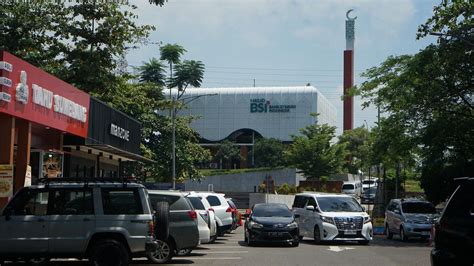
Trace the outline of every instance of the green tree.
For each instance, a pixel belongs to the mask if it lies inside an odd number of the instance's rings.
[[[171,96],[171,89],[173,86],[171,85],[173,78],[173,65],[179,64],[181,56],[187,51],[183,47],[177,44],[167,44],[160,47],[160,60],[167,61],[169,65],[169,75],[168,84],[170,91],[170,98]]]
[[[135,23],[137,17],[133,12],[136,7],[125,2],[120,4],[99,1],[64,4],[57,1],[23,1],[19,2],[7,1],[0,1],[0,48],[10,52],[49,72],[87,92],[102,93],[108,93],[114,82],[120,82],[115,72],[118,63],[124,56],[131,45],[142,42],[147,39],[149,32],[155,28],[147,25],[140,26]]]
[[[191,60],[185,60],[175,66],[176,74],[175,72],[175,77],[172,78],[171,87],[177,87],[179,92],[178,99],[184,95],[185,91],[188,86],[200,87],[203,79],[204,73],[204,65],[201,61]]]
[[[366,101],[365,105],[374,104],[379,106],[386,116],[387,120],[380,133],[378,141],[387,143],[392,149],[379,149],[385,156],[386,160],[397,161],[408,151],[416,153],[420,168],[423,187],[428,198],[435,202],[443,201],[452,191],[454,177],[474,174],[474,104],[472,100],[473,90],[472,78],[474,70],[472,65],[474,61],[472,28],[473,22],[473,4],[468,1],[445,1],[434,9],[434,15],[424,24],[419,27],[418,39],[434,32],[440,36],[437,44],[429,45],[415,55],[391,56],[378,67],[374,67],[363,73],[367,80],[356,90]]]
[[[346,154],[344,145],[340,144],[330,144],[335,136],[335,128],[326,124],[319,125],[315,124],[301,129],[302,136],[293,136],[292,138],[293,142],[285,153],[285,158],[289,164],[301,170],[305,177],[312,179],[318,179],[324,176],[328,176],[334,173],[340,172],[347,154]]]
[[[139,77],[140,82],[151,82],[153,83],[164,87],[166,84],[166,77],[163,63],[156,59],[157,58],[152,58],[148,61],[150,62],[144,62],[142,66],[138,67],[140,74],[139,73],[140,79]]]
[[[240,150],[238,146],[237,146],[232,142],[228,140],[224,140],[226,141],[221,142],[218,147],[219,147],[218,150],[214,156],[214,158],[220,162],[221,168],[223,164],[225,168],[230,168],[233,160],[237,160],[240,159]]]
[[[338,144],[344,144],[349,155],[346,160],[344,166],[350,174],[358,174],[358,170],[366,171],[372,164],[371,157],[371,142],[370,135],[367,129],[363,126],[355,129],[346,131],[339,137]]]
[[[283,155],[285,149],[285,145],[280,141],[274,138],[268,138],[270,139],[263,138],[259,138],[255,143],[254,147],[255,165],[257,167],[275,167],[284,165],[284,160],[282,155]]]

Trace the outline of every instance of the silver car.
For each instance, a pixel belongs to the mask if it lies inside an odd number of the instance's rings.
[[[403,241],[407,241],[409,237],[420,237],[426,239],[430,238],[430,233],[432,226],[438,217],[438,214],[433,204],[427,201],[418,199],[394,199],[389,202],[385,215],[385,234],[387,238],[392,239],[394,234],[398,234]]]

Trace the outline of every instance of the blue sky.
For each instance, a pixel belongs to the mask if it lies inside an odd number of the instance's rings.
[[[155,25],[157,29],[151,35],[151,42],[178,43],[188,50],[183,59],[201,60],[207,67],[202,87],[240,87],[253,86],[254,79],[257,86],[301,86],[309,83],[319,89],[334,104],[338,111],[338,133],[342,132],[342,77],[343,51],[345,47],[345,14],[348,9],[354,8],[353,16],[357,16],[355,34],[355,83],[360,84],[363,80],[359,75],[367,68],[378,65],[391,55],[412,54],[436,40],[431,37],[416,41],[416,28],[432,15],[433,6],[438,5],[441,0],[362,0],[358,1],[338,0],[171,0],[162,7],[149,5],[147,0],[134,1],[138,7],[135,11],[140,24]],[[129,65],[136,66],[152,57],[159,57],[158,45],[151,44],[131,51],[127,57]],[[355,126],[363,126],[365,119],[371,127],[376,120],[376,111],[372,108],[361,110],[361,99],[355,98]]]

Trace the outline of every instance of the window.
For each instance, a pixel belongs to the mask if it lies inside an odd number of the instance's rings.
[[[432,214],[436,213],[436,209],[435,209],[434,205],[428,202],[404,202],[406,203],[402,203],[402,208],[404,213],[413,213],[428,214]]]
[[[94,214],[94,209],[91,189],[81,189],[83,190],[75,189],[66,189],[62,190],[57,190],[51,193],[53,194],[51,200],[49,213],[53,215],[85,215]]]
[[[207,199],[210,205],[213,206],[219,206],[221,205],[220,201],[218,197],[214,196],[210,195],[212,196],[207,196]]]
[[[187,197],[193,206],[196,210],[205,210],[205,208],[203,204],[199,198],[197,197]]]
[[[108,215],[123,214],[129,215],[138,214],[144,214],[143,208],[140,199],[139,193],[137,189],[102,189],[103,207],[104,214]]]
[[[354,190],[355,188],[353,184],[345,184],[342,186],[342,190]]]
[[[318,201],[320,209],[324,212],[363,212],[363,210],[359,203],[353,198],[351,197],[318,197]]]
[[[190,210],[190,206],[187,203],[185,199],[179,196],[172,195],[168,195],[150,194],[150,197],[153,209],[156,210],[156,206],[158,202],[168,202],[169,206],[170,206],[170,210]]]
[[[311,206],[316,207],[317,205],[315,199],[312,197],[310,197],[308,201],[307,206]]]
[[[304,208],[308,200],[308,197],[302,196],[295,196],[294,203],[292,207],[295,208]]]
[[[49,192],[45,191],[30,189],[25,189],[16,196],[8,206],[12,211],[11,215],[47,215],[47,210],[48,198]]]
[[[284,205],[273,205],[267,206],[263,205],[256,205],[253,210],[252,212],[252,216],[257,217],[292,217],[293,215],[291,211]]]

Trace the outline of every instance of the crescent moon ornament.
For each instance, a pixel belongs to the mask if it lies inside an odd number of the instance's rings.
[[[358,17],[357,16],[352,18],[350,16],[349,18],[349,13],[353,11],[355,9],[351,9],[346,12],[346,16],[348,20],[354,20]]]

